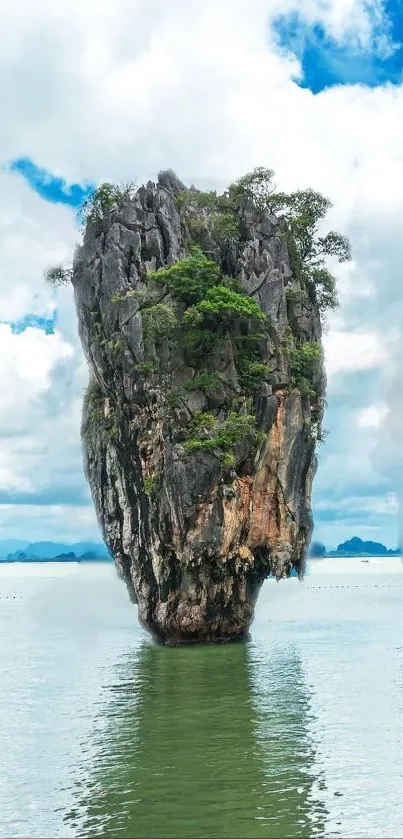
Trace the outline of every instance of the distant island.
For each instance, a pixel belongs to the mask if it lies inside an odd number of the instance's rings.
[[[30,543],[16,539],[0,540],[0,563],[23,562],[27,563],[44,562],[109,562],[113,561],[104,543],[79,542],[72,544],[59,543],[48,541]],[[381,543],[370,541],[363,541],[358,537],[354,537],[338,545],[337,550],[327,550],[325,545],[318,541],[311,542],[309,557],[313,559],[340,557],[390,557],[403,555],[401,549],[389,549]]]
[[[113,561],[104,543],[95,543],[79,542],[72,545],[47,541],[30,543],[19,540],[0,540],[0,562],[90,562]]]
[[[364,541],[356,536],[340,544],[339,544],[336,550],[327,551],[325,545],[317,541],[312,542],[309,553],[310,558],[343,557],[369,557],[367,556],[382,557],[401,556],[401,549],[389,549],[381,543],[370,541]]]

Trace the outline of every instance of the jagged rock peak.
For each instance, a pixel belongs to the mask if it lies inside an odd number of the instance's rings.
[[[104,539],[138,607],[140,620],[158,638],[167,643],[240,639],[248,633],[258,592],[267,575],[288,576],[294,567],[301,573],[312,528],[310,501],[312,479],[316,468],[315,443],[322,417],[325,382],[320,351],[321,327],[315,295],[293,271],[282,225],[273,214],[259,211],[249,203],[236,206],[227,198],[187,190],[173,171],[160,172],[157,185],[151,182],[89,220],[83,242],[75,256],[73,281],[80,336],[89,366],[90,381],[84,402],[82,430],[85,469]]]
[[[186,187],[185,186],[172,169],[168,169],[159,172],[158,177],[158,184],[163,187],[164,187],[175,196],[179,195],[181,192],[185,191]]]

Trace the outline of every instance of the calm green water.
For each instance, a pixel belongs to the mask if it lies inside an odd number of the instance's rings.
[[[399,563],[385,573],[370,573],[363,564],[359,574],[314,574],[303,582],[267,583],[260,598],[251,644],[213,648],[167,649],[153,646],[138,627],[124,588],[110,566],[0,566],[0,837],[9,837],[205,837],[403,837],[403,575]]]

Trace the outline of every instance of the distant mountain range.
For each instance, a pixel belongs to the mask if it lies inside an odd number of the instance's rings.
[[[0,540],[0,560],[27,562],[32,561],[73,561],[80,559],[84,561],[111,560],[110,555],[104,543],[84,542],[78,542],[73,544],[59,543],[49,541],[35,542],[31,543],[21,540],[11,539],[9,540]]]
[[[339,544],[336,550],[327,551],[324,544],[317,542],[312,542],[310,549],[310,558],[333,557],[377,556],[379,557],[396,556],[401,556],[401,549],[391,550],[381,543],[370,541],[363,541],[358,537],[355,537],[343,543]]]
[[[23,540],[10,539],[8,540],[0,540],[0,561],[15,561],[24,562],[47,561],[75,561],[79,559],[83,561],[111,561],[111,557],[104,543],[88,542],[80,542],[69,544],[49,541],[35,542],[31,543]],[[339,544],[336,550],[327,551],[325,545],[315,541],[310,545],[310,558],[370,556],[400,556],[402,552],[398,549],[394,550],[386,548],[382,543],[361,540],[358,536]]]

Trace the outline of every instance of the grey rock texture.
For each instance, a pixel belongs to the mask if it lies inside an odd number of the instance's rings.
[[[224,418],[229,412],[228,394],[240,391],[230,339],[215,346],[208,360],[208,369],[220,374],[225,383],[224,391],[187,391],[182,385],[196,373],[180,350],[164,339],[144,343],[141,296],[149,286],[148,271],[172,264],[187,253],[190,221],[179,212],[176,196],[185,188],[173,172],[167,171],[113,208],[101,224],[88,224],[82,244],[75,253],[73,281],[80,337],[90,370],[90,382],[84,404],[82,430],[85,469],[102,533],[138,609],[141,622],[157,638],[167,643],[223,641],[241,638],[248,633],[261,584],[270,572],[279,578],[288,576],[294,567],[301,575],[312,528],[310,496],[316,466],[314,429],[322,419],[325,380],[322,363],[319,359],[314,370],[314,395],[305,395],[292,385],[287,342],[320,342],[321,330],[317,304],[307,295],[287,294],[287,289],[300,290],[298,281],[293,275],[280,221],[270,214],[259,220],[252,208],[243,210],[241,241],[218,245],[207,232],[203,246],[228,274],[238,278],[268,316],[268,335],[263,348],[271,374],[248,404],[265,439],[256,446],[253,435],[236,445],[233,469],[224,471],[220,459],[210,452],[185,453],[182,446],[183,429],[196,411],[212,411]],[[160,360],[160,374],[143,375],[141,364]]]

